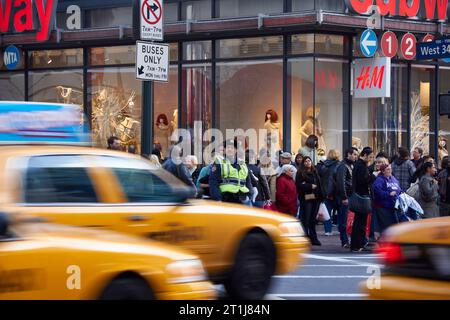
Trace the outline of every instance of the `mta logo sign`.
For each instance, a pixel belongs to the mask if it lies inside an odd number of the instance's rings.
[[[20,54],[19,49],[15,46],[12,45],[7,47],[4,53],[3,59],[5,65],[8,70],[14,70],[19,63],[20,61]]]

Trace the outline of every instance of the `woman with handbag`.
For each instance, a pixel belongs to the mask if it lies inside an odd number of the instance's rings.
[[[320,246],[322,244],[318,239],[316,231],[316,225],[317,221],[316,218],[323,196],[322,196],[320,180],[319,176],[314,166],[310,157],[307,156],[303,158],[301,168],[297,173],[295,181],[301,208],[301,220],[304,229],[312,244]]]

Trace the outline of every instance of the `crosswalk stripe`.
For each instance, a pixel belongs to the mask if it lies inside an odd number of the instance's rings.
[[[310,293],[302,294],[290,294],[276,293],[272,295],[275,295],[281,297],[315,297],[313,298],[328,297],[334,298],[341,297],[366,297],[369,295],[365,294],[358,293],[340,294],[327,293],[319,294],[308,294]]]
[[[288,279],[290,278],[294,279],[301,278],[328,278],[326,279],[333,278],[368,278],[371,276],[369,275],[365,276],[361,275],[317,275],[319,276],[311,275],[277,275],[279,276],[274,276],[274,278],[284,278]]]

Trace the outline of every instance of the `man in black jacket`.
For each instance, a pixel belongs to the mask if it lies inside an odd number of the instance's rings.
[[[163,167],[166,170],[171,173],[187,185],[192,188],[196,191],[196,187],[188,170],[186,166],[182,161],[181,155],[183,150],[178,146],[174,145],[169,150],[169,158],[164,162]]]
[[[354,193],[361,197],[370,198],[371,192],[371,186],[375,179],[374,175],[370,173],[368,167],[369,163],[373,162],[374,156],[372,148],[366,146],[362,151],[359,158],[354,165],[352,183]],[[355,216],[352,228],[351,241],[351,250],[354,252],[364,251],[364,247],[367,245],[367,240],[365,235],[366,231],[367,220],[369,212],[354,212]]]
[[[338,228],[340,235],[341,244],[343,248],[349,248],[349,243],[348,236],[346,232],[347,219],[349,199],[352,193],[352,176],[353,166],[358,157],[358,150],[353,147],[346,150],[345,157],[337,167],[334,176],[336,194],[336,198],[338,209]]]

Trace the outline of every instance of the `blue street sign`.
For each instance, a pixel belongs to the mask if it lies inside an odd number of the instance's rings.
[[[369,57],[373,57],[378,47],[378,39],[375,32],[374,31],[370,29],[366,29],[361,35],[360,40],[360,49],[364,56]]]
[[[440,39],[430,42],[423,42],[417,44],[417,49],[416,60],[443,59],[450,58],[450,38],[446,38],[444,39]]]
[[[5,49],[3,58],[4,62],[5,65],[8,70],[14,70],[19,63],[20,61],[20,53],[19,49],[15,46],[14,45],[10,45]]]

